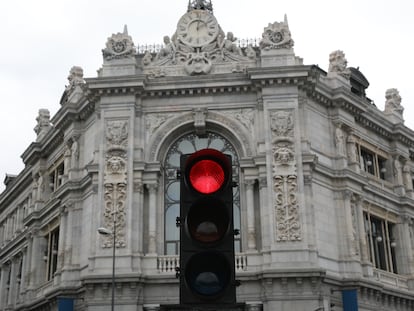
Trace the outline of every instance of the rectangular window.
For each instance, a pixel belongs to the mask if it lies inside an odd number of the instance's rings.
[[[47,239],[47,248],[45,253],[46,269],[46,274],[47,272],[46,279],[49,280],[54,279],[54,275],[57,269],[58,252],[59,236],[59,227],[57,227],[48,233],[48,235],[44,237]]]
[[[368,149],[358,145],[359,153],[359,160],[361,169],[369,174],[381,179],[386,180],[386,174],[387,170],[386,167],[387,163],[387,159],[372,151]]]
[[[397,273],[395,250],[396,243],[394,238],[395,224],[379,217],[377,217],[365,212],[364,217],[367,244],[369,248],[369,257],[372,264],[376,268],[394,273]]]
[[[63,181],[64,169],[64,164],[62,161],[61,163],[55,166],[50,170],[49,177],[49,186],[51,191],[53,192],[62,185]]]

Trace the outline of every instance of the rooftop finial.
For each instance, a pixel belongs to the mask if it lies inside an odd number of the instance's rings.
[[[194,1],[189,0],[188,9],[188,11],[197,10],[204,10],[208,11],[212,13],[213,11],[212,3],[211,0],[192,0]]]

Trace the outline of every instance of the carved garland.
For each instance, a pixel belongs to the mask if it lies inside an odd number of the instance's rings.
[[[125,237],[125,217],[126,213],[125,208],[127,184],[127,154],[128,132],[128,121],[108,121],[106,125],[106,138],[107,152],[105,158],[104,183],[104,226],[112,231],[115,235],[115,246],[119,248],[126,246]],[[103,247],[106,248],[112,247],[113,237],[106,237],[104,241]],[[114,230],[114,224],[116,224],[116,230]]]
[[[299,209],[299,205],[297,197],[298,189],[297,185],[296,164],[294,153],[294,127],[293,116],[290,111],[279,111],[270,113],[270,123],[272,139],[272,166],[274,198],[274,205],[276,222],[276,237],[277,241],[300,241],[302,238],[302,234]]]

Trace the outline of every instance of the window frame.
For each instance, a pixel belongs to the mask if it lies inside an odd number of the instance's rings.
[[[397,229],[397,223],[396,219],[390,219],[390,218],[368,210],[363,212],[365,232],[365,237],[367,241],[368,253],[368,258],[369,260],[375,268],[392,273],[398,274],[398,269],[396,259],[396,247],[395,232]]]

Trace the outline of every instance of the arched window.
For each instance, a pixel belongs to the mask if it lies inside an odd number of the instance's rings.
[[[239,182],[239,164],[237,155],[234,148],[227,139],[213,132],[207,132],[205,136],[200,137],[195,134],[188,134],[178,139],[170,148],[165,159],[164,166],[164,183],[165,187],[164,196],[164,212],[165,216],[164,239],[165,242],[164,251],[166,255],[170,255],[179,254],[179,229],[176,225],[176,217],[178,217],[180,212],[180,183],[176,177],[176,173],[180,166],[180,155],[187,154],[206,148],[210,148],[215,149],[232,156],[233,166],[233,180]],[[233,194],[234,222],[234,228],[240,230],[240,198],[239,187],[233,187]],[[241,246],[240,235],[235,236],[235,252],[241,252]]]

